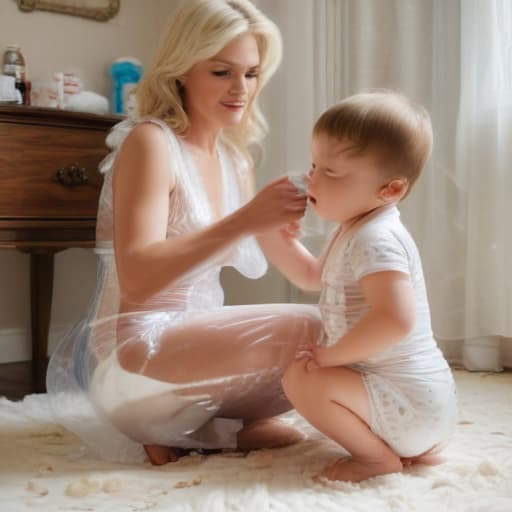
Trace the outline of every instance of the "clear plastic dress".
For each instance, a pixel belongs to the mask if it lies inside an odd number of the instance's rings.
[[[170,197],[167,239],[200,229],[212,223],[214,219],[200,175],[196,169],[190,147],[159,120],[130,118],[116,125],[106,140],[112,151],[101,164],[100,169],[104,174],[104,183],[99,202],[96,251],[98,258],[97,287],[86,317],[67,334],[52,354],[47,375],[47,385],[51,406],[58,421],[80,437],[95,454],[102,458],[125,462],[144,460],[143,444],[155,444],[187,448],[235,448],[236,435],[246,421],[275,416],[292,408],[281,389],[281,378],[284,370],[294,358],[299,344],[317,341],[323,334],[317,307],[308,305],[274,304],[246,306],[223,306],[223,292],[219,278],[222,266],[232,266],[248,278],[259,278],[266,272],[267,263],[255,239],[249,236],[216,255],[129,312],[120,313],[120,294],[113,251],[112,173],[118,151],[129,132],[140,122],[154,122],[165,132],[169,145],[170,165],[176,177],[176,185]],[[219,142],[218,153],[221,162],[224,200],[223,213],[227,215],[249,200],[246,190],[247,161],[233,148]],[[122,174],[116,172],[116,179],[123,179]]]

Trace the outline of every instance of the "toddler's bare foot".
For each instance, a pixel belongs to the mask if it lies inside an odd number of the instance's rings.
[[[445,457],[439,454],[435,453],[430,453],[432,454],[427,453],[427,454],[420,455],[415,457],[405,457],[400,459],[404,467],[409,467],[417,464],[431,466],[442,464],[446,461]]]
[[[183,454],[182,450],[178,448],[169,447],[160,445],[144,445],[144,449],[150,461],[154,465],[161,465],[165,464],[169,462],[176,462]]]
[[[255,450],[266,448],[275,448],[287,446],[298,443],[305,438],[303,433],[275,418],[258,420],[248,424],[238,433],[237,440],[238,448],[243,451]]]
[[[376,461],[351,458],[343,458],[328,466],[315,478],[317,479],[323,477],[332,480],[340,481],[359,482],[375,476],[399,472],[403,471],[403,465],[398,457],[392,457]]]

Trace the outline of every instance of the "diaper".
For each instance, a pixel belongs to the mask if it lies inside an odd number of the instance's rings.
[[[403,457],[417,456],[428,451],[435,446],[445,446],[454,433],[457,417],[456,392],[450,370],[445,370],[426,379],[409,377],[402,379],[398,376],[394,378],[373,373],[361,374],[369,396],[371,411],[371,430],[388,444],[394,452]]]
[[[154,444],[190,448],[236,448],[237,433],[243,426],[242,420],[214,417],[218,410],[210,395],[204,394],[183,396],[178,392],[186,386],[158,380],[125,370],[120,364],[115,350],[95,369],[90,390],[90,398],[98,413],[105,417],[118,429],[133,440],[145,444]]]

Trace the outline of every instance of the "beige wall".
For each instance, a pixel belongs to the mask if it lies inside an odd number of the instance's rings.
[[[111,62],[121,56],[138,57],[147,66],[156,48],[165,22],[178,0],[121,0],[121,9],[118,15],[108,22],[97,22],[77,17],[41,12],[24,13],[19,11],[14,0],[0,0],[0,52],[9,43],[20,43],[27,63],[29,78],[34,81],[43,79],[55,71],[74,71],[82,79],[85,88],[109,97],[112,85],[107,71]],[[30,347],[29,257],[16,251],[4,251],[0,252],[0,362],[30,359]],[[52,316],[50,332],[50,347],[54,346],[56,342],[71,325],[78,320],[85,309],[93,292],[96,271],[95,258],[91,250],[72,249],[56,255]],[[287,284],[273,269],[261,280],[253,281],[247,280],[231,269],[226,269],[223,274],[227,303],[243,303],[282,302],[287,300],[289,293]],[[280,86],[277,80],[266,93],[264,104],[271,113]],[[270,179],[266,170],[261,169],[258,178],[259,186]],[[270,139],[268,157],[272,158],[275,152]],[[263,1],[260,6],[270,14],[267,9],[271,2]],[[270,124],[279,123],[279,119],[270,117]]]
[[[175,0],[122,0],[119,15],[107,22],[97,22],[78,17],[36,11],[29,13],[19,11],[14,0],[0,0],[0,52],[9,43],[19,43],[22,47],[28,67],[29,76],[33,80],[41,79],[55,71],[73,70],[82,78],[85,88],[110,97],[111,85],[108,71],[111,61],[122,56],[133,56],[139,58],[144,66],[148,64],[157,46],[160,33],[165,21],[175,4]],[[29,257],[16,251],[1,250],[0,255],[0,361],[28,359],[30,355]],[[95,275],[95,260],[91,250],[75,250],[62,251],[56,258],[53,312],[51,334],[51,345],[78,318],[86,306],[92,292]]]
[[[21,45],[27,64],[29,76],[32,80],[43,79],[54,71],[75,71],[83,80],[85,88],[110,97],[111,84],[108,72],[110,63],[118,57],[131,56],[138,58],[145,64],[149,61],[157,45],[160,32],[167,16],[176,2],[175,0],[121,0],[121,7],[117,16],[107,22],[99,22],[78,17],[37,11],[26,13],[18,10],[15,0],[0,0],[0,48],[4,48],[7,43],[17,43]]]

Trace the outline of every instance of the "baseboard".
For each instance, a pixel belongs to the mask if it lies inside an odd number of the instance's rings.
[[[18,362],[31,360],[32,356],[31,339],[31,334],[28,329],[20,328],[5,328],[0,330],[0,364]],[[50,329],[48,344],[49,349],[48,352],[51,353],[52,349],[67,331],[70,325],[53,325]]]
[[[502,354],[503,358],[503,363],[504,367],[508,369],[512,369],[512,343],[508,343],[503,345],[503,350]]]
[[[30,334],[26,329],[18,328],[0,329],[0,363],[6,363],[22,361],[26,361],[31,359],[31,347]]]
[[[437,342],[439,347],[450,365],[457,367],[463,367],[463,355],[462,357],[463,344],[463,340],[448,340],[438,339]],[[506,370],[512,369],[512,342],[509,342],[508,339],[502,339],[501,346],[501,363]]]

